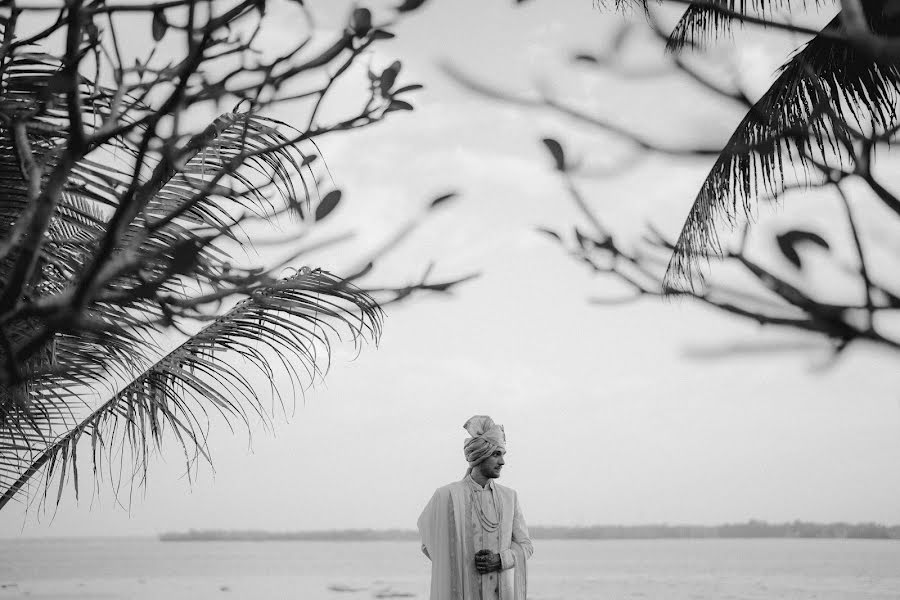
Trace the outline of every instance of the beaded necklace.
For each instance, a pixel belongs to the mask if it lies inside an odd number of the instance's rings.
[[[493,486],[491,486],[490,491],[494,504],[497,517],[497,521],[492,521],[485,513],[482,501],[482,494],[474,489],[472,491],[474,498],[475,511],[484,530],[491,533],[498,529],[502,518],[501,510],[502,506],[498,501]]]

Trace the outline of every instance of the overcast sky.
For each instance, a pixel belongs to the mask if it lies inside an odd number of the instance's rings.
[[[462,195],[432,218],[376,272],[377,281],[406,283],[434,260],[438,277],[482,272],[452,297],[424,297],[389,308],[380,347],[366,346],[356,359],[348,350],[338,351],[327,379],[297,401],[297,412],[272,435],[257,429],[250,450],[246,436],[218,428],[211,439],[216,471],[201,467],[198,480],[188,484],[177,452],[152,462],[148,488],[134,496],[129,511],[117,506],[107,486],[93,499],[88,485],[77,504],[68,494],[57,512],[26,516],[18,506],[0,512],[0,536],[141,535],[191,528],[296,529],[412,527],[434,488],[464,475],[463,424],[472,414],[487,414],[506,426],[509,448],[502,482],[517,489],[530,524],[715,523],[748,519],[900,522],[900,372],[897,355],[859,344],[833,364],[824,343],[788,332],[768,331],[683,302],[643,302],[614,308],[590,306],[589,297],[617,291],[568,258],[533,228],[571,226],[579,219],[538,140],[547,134],[566,140],[572,151],[603,164],[624,151],[615,140],[542,113],[528,112],[479,99],[449,81],[436,66],[444,58],[500,87],[526,92],[539,80],[599,112],[657,132],[668,140],[722,142],[740,119],[740,112],[709,102],[675,79],[621,84],[613,78],[562,77],[559,70],[573,50],[598,49],[625,19],[595,10],[590,0],[535,1],[517,9],[511,0],[434,0],[395,29],[399,37],[372,61],[404,60],[401,81],[425,83],[414,113],[397,113],[387,124],[323,142],[323,153],[347,200],[335,215],[335,226],[358,229],[360,244],[373,243],[434,197],[450,189]],[[648,219],[673,236],[711,163],[652,157],[616,177],[581,182],[592,203],[612,223],[635,232]],[[766,84],[790,47],[752,34],[734,56],[749,87]],[[773,217],[763,209],[760,232],[812,208],[827,228],[827,202],[819,198],[786,203]],[[342,25],[348,5],[324,0],[310,3],[324,33]],[[800,351],[732,354],[728,347],[763,340],[805,345]],[[872,202],[863,225],[874,236],[890,223]],[[354,252],[347,250],[315,257],[323,265],[339,269]],[[273,35],[291,36],[291,21],[283,16]]]

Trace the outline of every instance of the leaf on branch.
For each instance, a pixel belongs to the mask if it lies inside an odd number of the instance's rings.
[[[563,242],[561,236],[556,232],[548,228],[538,227],[540,228],[536,228],[536,231],[546,235],[554,239],[559,242]]]
[[[419,8],[424,4],[426,0],[405,0],[395,9],[399,12],[409,12],[415,10]]]
[[[342,196],[341,190],[332,190],[325,195],[316,208],[315,213],[315,219],[317,222],[322,220],[326,217],[336,208],[340,201]]]
[[[405,101],[397,99],[393,99],[385,110],[385,112],[402,111],[410,111],[414,110],[414,106]]]
[[[411,85],[404,86],[396,90],[394,90],[393,95],[395,96],[405,92],[415,91],[416,90],[423,89],[424,86],[420,84],[409,84]]]
[[[163,9],[157,9],[153,11],[152,24],[152,35],[154,40],[158,42],[164,37],[168,29],[169,25]]]
[[[393,86],[400,71],[402,66],[400,61],[395,61],[383,71],[379,79],[379,87],[383,97],[388,97],[390,94],[390,90]]]
[[[566,168],[565,158],[563,149],[560,143],[556,140],[552,138],[544,138],[542,141],[554,159],[555,167],[558,171],[564,172]]]
[[[813,232],[802,230],[790,230],[775,237],[779,248],[786,259],[794,265],[797,269],[802,269],[802,261],[797,249],[797,244],[807,243],[811,243],[820,247],[826,250],[831,250],[827,241],[819,235]]]
[[[370,10],[366,8],[358,8],[353,11],[350,20],[350,27],[351,29],[357,37],[363,37],[370,31],[372,22],[372,15]]]
[[[375,29],[370,36],[374,40],[382,40],[393,39],[396,35],[386,30],[380,29]]]
[[[456,197],[458,195],[456,192],[452,192],[440,196],[436,198],[430,203],[429,208],[432,209],[445,202],[451,199]]]
[[[599,60],[595,56],[587,54],[577,54],[573,56],[573,60],[577,62],[599,63]]]

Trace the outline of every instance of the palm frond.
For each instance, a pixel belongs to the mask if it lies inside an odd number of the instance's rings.
[[[19,149],[9,123],[19,122],[24,124],[33,160],[42,166],[45,178],[54,169],[67,138],[68,120],[65,95],[55,83],[63,67],[58,58],[37,52],[17,54],[4,71],[0,94],[0,109],[8,118],[0,127],[0,189],[3,193],[0,207],[0,239],[7,239],[16,224],[29,214],[28,186],[18,158]],[[123,184],[114,185],[108,173],[95,174],[97,170],[76,165],[61,197],[49,231],[54,242],[42,249],[46,255],[39,257],[42,263],[56,265],[62,271],[77,272],[83,265],[83,261],[71,263],[73,257],[84,257],[83,248],[73,252],[72,243],[83,245],[96,237],[102,229],[102,205],[113,206]],[[85,78],[80,88],[80,108],[88,129],[110,114],[113,91],[96,86]],[[0,289],[4,286],[15,257],[12,252],[0,266]],[[126,98],[122,100],[124,114],[140,108],[137,103]],[[44,270],[39,269],[31,286],[46,285]],[[122,147],[124,140],[112,139],[106,147]]]
[[[678,51],[687,46],[691,47],[704,46],[718,37],[730,33],[735,22],[735,18],[716,8],[742,14],[758,16],[765,19],[770,18],[775,11],[806,11],[808,7],[808,0],[703,0],[689,5],[670,34],[667,44],[667,51]],[[817,7],[829,1],[827,0],[812,0]]]
[[[739,216],[749,217],[755,197],[762,194],[777,197],[785,187],[785,167],[793,168],[804,185],[815,181],[813,161],[822,162],[847,160],[840,141],[848,135],[850,126],[867,126],[877,131],[891,128],[897,121],[896,107],[900,96],[900,72],[896,65],[880,64],[848,45],[819,35],[790,59],[772,85],[741,121],[714,164],[695,199],[680,235],[666,273],[666,285],[676,289],[686,282],[692,285],[697,261],[702,257],[722,252],[717,232],[721,225],[735,226]],[[872,27],[877,33],[896,36],[900,31],[900,19],[882,20]],[[839,14],[826,26],[832,30],[840,28]]]
[[[198,247],[191,275],[198,286],[216,282],[229,258],[214,245],[203,241],[197,230],[232,235],[236,209],[243,208],[265,218],[291,206],[298,213],[307,212],[311,199],[303,171],[303,153],[268,119],[249,113],[226,113],[190,141],[193,152],[182,165],[170,165],[149,197],[143,214],[120,239],[116,253],[130,247],[136,238],[135,267],[109,282],[108,288],[121,298],[144,284],[143,278],[154,277],[157,290],[175,292],[179,273],[171,268],[176,254],[187,245]],[[116,150],[129,146],[126,139],[114,139],[75,164],[50,227],[51,241],[41,246],[34,280],[28,283],[37,297],[58,293],[77,280],[106,234],[108,217],[117,206],[129,183],[128,169],[115,156]],[[58,59],[38,52],[19,54],[5,71],[0,102],[9,115],[27,115],[28,136],[36,160],[52,170],[56,154],[66,141],[67,117],[64,95],[50,91],[61,67]],[[4,237],[14,223],[28,213],[27,186],[19,165],[11,132],[0,125],[0,184],[6,193],[0,207]],[[136,292],[131,303],[123,305],[96,304],[90,308],[109,323],[140,324],[128,311],[148,314],[145,324],[159,316],[156,302]],[[113,93],[85,81],[81,103],[85,121],[97,124],[109,114]],[[120,119],[148,110],[132,99],[119,99]],[[149,236],[143,235],[147,225],[175,211],[180,211],[179,216]],[[34,329],[32,321],[15,324],[8,335],[18,340]],[[0,267],[0,273],[9,272],[16,256],[8,256]],[[214,183],[226,170],[229,176],[220,183]],[[37,370],[32,378],[41,378],[45,371]],[[295,189],[297,182],[302,183],[302,194]]]
[[[196,289],[215,289],[230,267],[230,256],[214,243],[207,242],[209,234],[238,239],[234,230],[240,210],[248,210],[262,218],[272,218],[292,206],[298,213],[312,202],[302,170],[302,152],[266,118],[249,113],[226,113],[218,118],[187,145],[195,150],[178,169],[171,168],[161,180],[146,204],[142,216],[131,224],[119,242],[117,251],[133,250],[136,258],[134,266],[108,282],[105,291],[128,299],[118,305],[96,304],[97,310],[114,311],[121,321],[121,310],[145,314],[149,323],[159,316],[159,307],[155,300],[137,292],[149,278],[160,291],[184,297],[183,279],[189,278]],[[189,274],[185,275],[176,266],[182,249],[186,244],[196,249]],[[148,229],[174,213],[179,215],[147,234]],[[295,188],[297,180],[304,186],[302,196]]]
[[[76,416],[84,406],[83,394],[115,377],[129,379],[148,364],[144,352],[154,348],[153,323],[160,317],[158,304],[137,291],[147,277],[165,279],[154,283],[158,291],[183,296],[182,272],[170,268],[182,246],[196,244],[199,249],[189,276],[198,286],[214,284],[224,271],[229,257],[213,245],[199,242],[202,230],[228,232],[235,221],[235,208],[252,209],[256,215],[273,215],[289,205],[302,214],[312,201],[303,173],[303,155],[275,125],[283,125],[251,113],[226,113],[191,141],[194,154],[184,163],[170,167],[152,192],[142,216],[126,233],[114,252],[121,252],[136,242],[136,267],[109,281],[106,291],[128,298],[128,302],[93,302],[83,312],[98,325],[94,332],[59,332],[20,367],[22,383],[0,390],[0,429],[24,422],[31,433],[21,432],[19,441],[29,448],[51,433],[76,426]],[[126,139],[114,139],[75,164],[50,224],[48,241],[41,246],[35,276],[29,285],[32,296],[39,298],[59,294],[76,283],[107,232],[107,223],[129,184],[129,166],[116,158],[116,151],[129,148]],[[57,58],[37,52],[19,54],[5,71],[0,89],[0,104],[6,114],[25,122],[33,156],[49,172],[66,140],[68,120],[64,94],[52,90],[61,65]],[[14,138],[10,128],[0,125],[0,234],[5,238],[28,210],[27,184],[17,158]],[[109,114],[113,93],[85,80],[81,105],[86,125],[97,125]],[[30,318],[7,323],[3,333],[10,347],[21,347],[42,327],[40,320]],[[146,225],[182,208],[183,203],[191,203],[178,217],[148,236],[143,234]],[[132,99],[120,99],[120,118],[147,110]],[[0,275],[8,273],[16,257],[10,254],[0,265]],[[229,168],[227,184],[208,185]],[[0,359],[6,359],[7,351],[0,347]],[[296,181],[302,183],[302,193],[295,190]],[[238,170],[229,169],[242,157]]]
[[[32,159],[43,167],[45,177],[54,169],[66,139],[68,120],[65,96],[54,83],[62,66],[58,58],[37,52],[18,53],[6,66],[0,86],[0,108],[8,118],[0,129],[0,239],[7,239],[17,224],[29,216],[28,184],[17,154],[25,148],[19,148],[10,123],[23,123]],[[1,427],[18,418],[36,426],[49,415],[71,414],[79,397],[71,390],[102,381],[118,368],[108,356],[135,367],[143,363],[131,335],[113,336],[107,331],[78,337],[61,332],[18,366],[22,382],[13,386],[0,388]],[[47,232],[48,239],[41,247],[33,279],[27,283],[29,296],[38,299],[61,293],[75,281],[88,262],[96,241],[105,229],[106,216],[103,209],[115,195],[108,176],[97,178],[77,165],[60,196]],[[84,80],[80,88],[82,113],[89,128],[109,113],[112,93]],[[39,319],[25,318],[6,322],[2,331],[9,348],[21,348],[43,326]],[[0,288],[4,287],[17,257],[14,250],[0,264]],[[90,318],[98,317],[110,325],[114,320],[89,307],[87,313]],[[0,356],[8,373],[8,351],[3,347]],[[61,425],[51,419],[46,427]],[[119,311],[121,323],[128,322]],[[105,348],[97,341],[106,339]],[[122,106],[131,106],[126,98]],[[121,145],[115,139],[110,146]]]
[[[239,210],[248,210],[263,218],[273,217],[289,206],[300,214],[307,213],[312,200],[303,170],[303,154],[269,119],[250,113],[225,113],[187,144],[194,150],[180,168],[170,170],[147,203],[142,218],[132,224],[123,236],[120,245],[126,247],[141,236],[147,227],[176,212],[180,214],[141,240],[140,254],[146,258],[155,257],[154,262],[170,260],[171,251],[178,242],[192,237],[194,230],[215,230],[228,237],[234,237],[235,213]],[[212,246],[200,252],[199,263],[212,269],[216,262],[214,255],[219,254],[218,262],[222,263],[226,257]],[[303,194],[297,192],[296,181],[303,185]]]
[[[305,269],[253,294],[181,344],[108,400],[73,425],[69,415],[55,415],[48,419],[63,426],[63,433],[50,439],[43,431],[25,426],[0,428],[0,508],[13,499],[42,488],[45,496],[54,480],[58,483],[57,500],[69,475],[77,486],[77,449],[81,440],[90,440],[95,476],[105,453],[108,459],[112,448],[130,447],[131,470],[128,476],[143,481],[150,452],[161,444],[164,430],[168,427],[182,446],[189,464],[199,456],[208,456],[205,440],[211,412],[221,414],[230,422],[234,417],[248,427],[255,416],[267,422],[268,410],[244,365],[249,365],[273,385],[273,393],[278,394],[268,352],[277,356],[291,380],[310,383],[326,369],[332,339],[348,333],[355,343],[380,337],[382,318],[381,309],[368,295],[327,272]],[[44,486],[29,485],[37,475]]]

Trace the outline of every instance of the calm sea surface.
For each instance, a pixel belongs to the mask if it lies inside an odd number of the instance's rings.
[[[150,539],[118,540],[0,540],[0,599],[94,599],[115,598],[193,600],[244,598],[351,600],[365,598],[427,598],[429,565],[414,542],[160,542]],[[536,554],[529,564],[530,600],[645,599],[672,600],[895,600],[900,599],[900,542],[865,540],[716,540],[562,541],[536,540]]]

